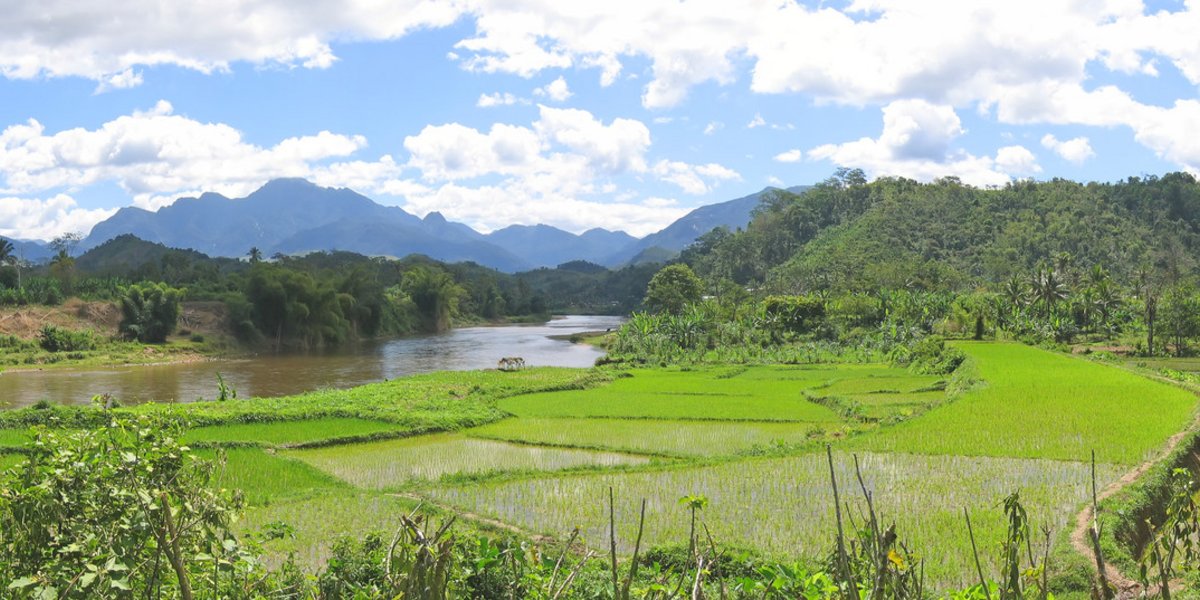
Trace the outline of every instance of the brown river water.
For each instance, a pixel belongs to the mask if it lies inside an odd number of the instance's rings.
[[[146,366],[0,372],[0,408],[18,408],[45,399],[58,404],[86,404],[96,394],[111,394],[125,404],[145,402],[187,402],[217,396],[217,372],[242,397],[266,397],[294,394],[324,388],[346,388],[412,374],[443,370],[465,370],[495,368],[500,357],[521,356],[529,366],[589,367],[604,353],[589,345],[574,343],[549,337],[616,328],[625,320],[620,317],[592,316],[564,316],[545,323],[462,328],[439,334],[366,342],[335,352],[299,354],[272,354],[243,359]]]

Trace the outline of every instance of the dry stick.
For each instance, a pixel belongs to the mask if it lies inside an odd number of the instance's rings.
[[[871,493],[867,489],[862,474],[857,454],[854,454],[855,473],[867,505],[869,516],[869,524],[874,538],[878,556],[875,568],[876,572],[870,598],[874,599],[882,597],[884,580],[886,572],[887,549],[884,545],[884,538],[880,535],[877,517],[874,507]]]
[[[1111,590],[1107,577],[1105,564],[1102,555],[1100,540],[1100,527],[1098,519],[1098,506],[1095,461],[1095,450],[1091,452],[1091,471],[1093,506],[1093,524],[1090,532],[1101,588],[1101,597],[1106,599],[1112,596]]]
[[[559,589],[552,594],[551,600],[557,600],[570,586],[586,564],[595,554],[592,550],[588,550],[572,570],[564,581]]]
[[[179,581],[180,595],[181,600],[194,600],[186,568],[182,560],[179,545],[179,534],[172,519],[169,502],[165,493],[160,496],[164,520],[169,538],[166,553]]]
[[[1051,529],[1043,525],[1043,530],[1046,540],[1045,549],[1042,564],[1042,583],[1039,596],[1041,600],[1046,600],[1049,594],[1048,583],[1049,557],[1051,546]]]
[[[697,566],[696,575],[692,591],[692,600],[700,600],[703,596],[700,586],[701,582],[704,564],[704,557],[701,555],[697,555]]]
[[[638,564],[640,548],[640,544],[642,540],[647,500],[643,498],[641,508],[638,533],[636,539],[634,552],[631,561],[631,565],[618,600],[629,598],[632,582],[638,569]]]
[[[845,550],[844,535],[841,512],[840,498],[838,492],[832,456],[831,445],[827,443],[827,455],[835,504],[835,514],[838,533],[837,539],[839,567],[849,589],[842,594],[847,596],[852,593],[857,597],[857,587],[854,582],[848,564]]]
[[[709,545],[713,558],[716,563],[715,575],[718,581],[721,600],[726,600],[726,591],[724,579],[720,570],[720,566],[724,561],[725,553],[718,553],[712,536],[708,529],[706,524],[702,523]]]
[[[609,492],[610,518],[610,539],[611,573],[614,598],[619,598],[618,571],[616,549],[614,500],[613,489],[610,485]]]
[[[564,546],[556,562],[547,588],[551,593],[554,592],[556,580],[565,556],[579,534],[579,528],[576,527]]]
[[[981,587],[983,588],[986,598],[989,600],[991,599],[989,587],[984,576],[980,562],[975,539],[968,512],[965,506],[963,510],[971,543],[973,554]]]

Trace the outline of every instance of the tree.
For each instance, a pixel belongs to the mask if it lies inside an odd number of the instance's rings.
[[[183,291],[161,283],[148,283],[129,285],[120,301],[122,319],[119,325],[119,332],[128,338],[137,340],[144,343],[164,343],[168,335],[174,331],[178,320]]]
[[[0,238],[0,265],[8,264],[13,266],[16,271],[17,277],[17,288],[22,289],[20,268],[21,266],[20,261],[14,253],[14,247],[11,241]]]
[[[687,265],[681,264],[669,265],[658,271],[648,284],[644,302],[651,311],[660,313],[681,314],[686,306],[699,301],[702,296],[703,282]]]
[[[50,269],[53,276],[58,279],[65,291],[69,294],[72,289],[72,284],[74,273],[75,260],[70,255],[68,250],[64,249],[60,249],[52,259]]]
[[[250,263],[257,264],[262,261],[262,253],[260,249],[256,246],[251,247],[247,254]]]
[[[411,299],[425,321],[427,330],[438,332],[450,329],[452,317],[457,313],[459,300],[464,296],[465,290],[455,282],[454,278],[448,272],[433,267],[418,266],[404,272],[402,288]]]

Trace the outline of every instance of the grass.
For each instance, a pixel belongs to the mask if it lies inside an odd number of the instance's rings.
[[[974,359],[985,386],[916,418],[856,439],[850,447],[881,451],[980,456],[1086,460],[1095,449],[1099,461],[1136,465],[1154,454],[1171,435],[1183,429],[1192,420],[1197,398],[1187,391],[1107,366],[1022,345],[997,343],[964,343],[960,347]]]
[[[202,427],[189,430],[183,438],[187,444],[249,443],[268,446],[321,442],[346,438],[364,437],[392,432],[403,431],[394,423],[353,418],[323,418],[310,420],[256,423],[240,423]],[[3,432],[0,430],[0,444],[4,443]]]
[[[354,485],[369,489],[397,489],[414,480],[436,480],[444,476],[527,470],[549,471],[596,465],[602,466],[644,464],[648,458],[613,453],[539,447],[488,440],[466,438],[456,434],[433,435],[379,442],[290,451],[286,455],[298,459]]]
[[[845,426],[839,423],[790,423],[651,420],[557,418],[553,419],[519,418],[509,419],[463,432],[473,437],[557,446],[592,448],[683,457],[732,455],[770,446],[780,442],[791,445],[822,438],[829,432],[842,432]]]
[[[194,451],[199,458],[214,460],[220,451],[226,457],[226,467],[216,473],[214,483],[215,487],[242,490],[248,504],[252,506],[267,506],[283,500],[309,497],[346,488],[345,484],[303,462],[267,452],[257,448],[234,448],[221,451],[204,449]]]
[[[719,542],[757,548],[770,555],[801,557],[814,563],[828,555],[836,530],[825,455],[818,453],[779,459],[750,459],[705,467],[675,468],[658,471],[551,477],[437,488],[428,492],[437,500],[532,530],[554,535],[580,524],[584,541],[594,548],[607,547],[607,490],[611,485],[618,499],[617,528],[623,552],[631,551],[637,525],[635,507],[643,497],[647,499],[646,543],[680,543],[687,539],[686,511],[676,502],[681,496],[703,494],[711,501],[701,516]],[[895,520],[900,536],[919,554],[932,558],[925,565],[927,575],[936,588],[964,586],[972,582],[973,563],[962,515],[963,506],[969,508],[984,561],[992,562],[995,544],[1003,537],[1004,521],[998,502],[1017,489],[1034,522],[1062,533],[1075,510],[1089,496],[1089,466],[1072,462],[893,454],[862,454],[863,474],[885,519]],[[850,455],[835,453],[843,494],[857,493]],[[1119,468],[1100,464],[1100,485],[1119,476]]]
[[[329,551],[335,541],[342,536],[360,537],[367,532],[382,532],[387,540],[399,525],[401,518],[413,510],[415,503],[406,499],[388,495],[351,490],[341,490],[318,496],[291,500],[248,510],[238,525],[243,532],[254,532],[274,523],[285,523],[295,529],[295,537],[271,541],[265,546],[276,564],[284,557],[294,553],[297,563],[311,570],[322,567],[330,556]]]
[[[0,447],[18,447],[23,445],[29,441],[29,436],[26,430],[22,429],[0,429]]]
[[[17,465],[25,460],[25,456],[18,454],[0,454],[0,473],[8,469]]]

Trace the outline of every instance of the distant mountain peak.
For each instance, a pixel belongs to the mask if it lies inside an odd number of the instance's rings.
[[[447,223],[447,219],[438,211],[432,211],[425,216],[423,220],[428,223],[434,224]]]

